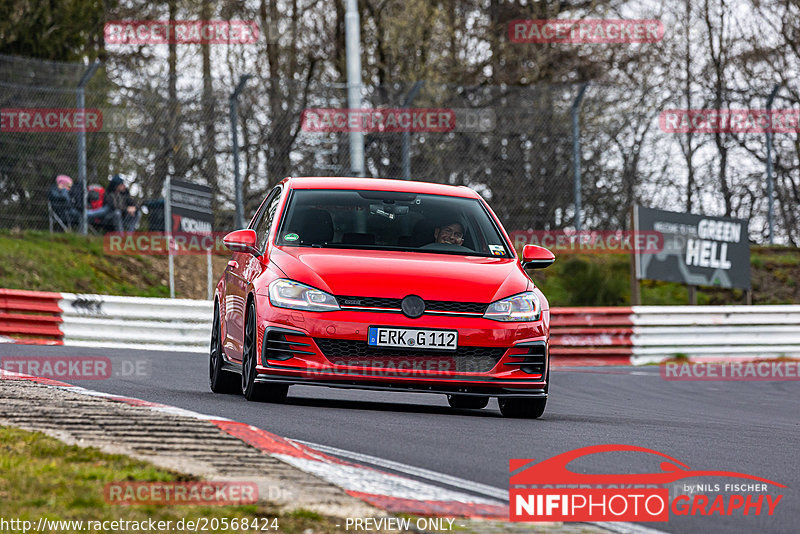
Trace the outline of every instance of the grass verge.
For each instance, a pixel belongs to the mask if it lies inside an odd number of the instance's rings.
[[[105,454],[96,449],[67,445],[42,433],[26,431],[9,427],[0,427],[0,518],[32,521],[35,526],[41,517],[53,521],[84,521],[84,529],[78,529],[75,524],[47,530],[56,532],[109,532],[113,530],[86,529],[87,521],[141,521],[151,519],[155,521],[171,521],[174,526],[181,520],[215,519],[231,518],[267,518],[270,525],[275,517],[280,532],[301,533],[310,529],[314,532],[336,532],[334,520],[315,513],[301,510],[283,514],[266,505],[220,506],[171,506],[141,505],[127,506],[106,503],[103,490],[107,483],[125,481],[164,482],[186,482],[198,479],[162,469],[126,456]],[[241,532],[241,530],[224,530],[217,528],[209,532]],[[264,532],[277,532],[271,529]]]
[[[109,254],[105,252],[102,236],[42,232],[38,231],[0,231],[0,288],[153,297],[169,297],[168,260],[166,256],[142,256]],[[177,298],[207,299],[207,261],[204,255],[183,255],[175,257],[175,285]],[[228,260],[227,256],[217,255],[212,258],[213,284],[218,281]]]

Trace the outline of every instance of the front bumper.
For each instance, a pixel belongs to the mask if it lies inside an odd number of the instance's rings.
[[[275,315],[259,324],[259,343],[261,354],[256,381],[263,382],[316,385],[332,387],[506,397],[546,397],[549,365],[546,322],[542,321],[531,323],[501,323],[481,318],[424,317],[413,320],[399,314],[342,311],[322,313],[295,312],[273,308]],[[459,347],[457,351],[421,351],[417,349],[383,349],[366,346],[367,329],[372,325],[390,325],[399,327],[457,329],[459,333]]]
[[[342,379],[340,375],[337,380],[328,381],[317,378],[312,379],[287,377],[263,374],[259,374],[255,381],[259,383],[273,383],[297,385],[311,385],[327,387],[350,389],[359,389],[383,391],[452,394],[456,394],[464,396],[488,396],[508,398],[548,398],[547,386],[537,388],[490,387],[480,386],[448,386],[441,384],[429,384],[410,382],[387,383]]]

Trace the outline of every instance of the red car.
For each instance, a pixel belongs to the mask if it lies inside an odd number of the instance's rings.
[[[549,304],[523,269],[547,267],[556,259],[548,249],[526,245],[521,261],[495,214],[478,194],[469,188],[409,181],[353,178],[286,178],[268,194],[246,229],[231,232],[223,241],[234,254],[216,288],[209,371],[211,389],[215,392],[241,391],[248,400],[284,401],[290,384],[446,394],[452,408],[485,408],[490,397],[497,397],[503,416],[539,418],[545,410],[549,383]]]

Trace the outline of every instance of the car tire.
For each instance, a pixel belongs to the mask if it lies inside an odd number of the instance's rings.
[[[501,413],[504,417],[517,418],[536,419],[542,416],[545,410],[547,401],[547,397],[543,398],[497,398]],[[544,391],[547,395],[549,391],[550,380],[549,365],[548,361],[548,369],[546,377],[546,383]]]
[[[280,384],[256,384],[255,379],[257,374],[256,367],[258,360],[257,326],[255,304],[251,301],[247,308],[245,323],[241,385],[241,391],[247,401],[280,403],[285,401],[288,393],[288,385]]]
[[[488,404],[489,400],[489,396],[472,396],[452,394],[448,394],[447,399],[450,406],[457,409],[480,409],[485,408]]]
[[[498,403],[503,417],[534,419],[541,417],[545,410],[547,398],[499,398]]]
[[[212,392],[217,393],[237,393],[239,389],[237,375],[222,368],[224,358],[222,352],[221,329],[220,317],[218,304],[215,302],[211,336],[209,360],[209,385]]]

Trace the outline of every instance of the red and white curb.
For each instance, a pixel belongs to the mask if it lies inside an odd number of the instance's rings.
[[[55,380],[0,370],[0,379],[30,381],[88,396],[100,397],[134,406],[146,408],[156,412],[188,417],[210,422],[226,433],[284,462],[342,488],[349,494],[387,512],[423,515],[508,520],[507,492],[500,489],[356,453],[320,446],[316,448],[301,441],[284,438],[248,424],[148,401],[91,390]],[[439,481],[450,486],[463,487],[469,491],[490,495],[480,497],[461,491],[450,489],[339,458],[328,453],[363,459],[374,464],[422,478]]]
[[[51,379],[12,372],[0,369],[0,380],[24,380],[88,396],[100,397],[138,407],[146,408],[155,412],[188,417],[212,423],[222,431],[274,457],[342,488],[350,495],[388,512],[435,516],[444,516],[507,521],[509,516],[507,490],[412,466],[364,454],[282,437],[248,424],[149,401],[92,390]],[[657,530],[633,523],[607,523],[591,522],[590,524],[618,534],[664,534]],[[431,484],[360,464],[355,462],[362,462],[480,494],[485,498]]]

